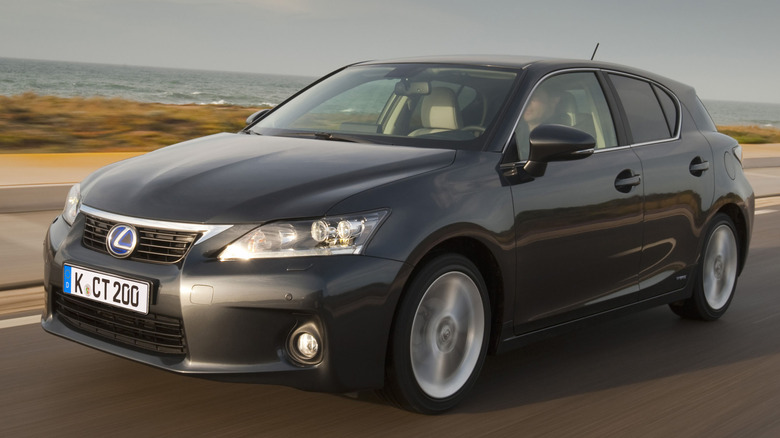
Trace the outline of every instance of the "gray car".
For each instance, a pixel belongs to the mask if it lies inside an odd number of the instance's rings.
[[[119,356],[173,372],[221,380],[283,384],[307,390],[343,392],[377,390],[400,407],[435,414],[454,407],[475,383],[486,355],[500,353],[547,335],[632,311],[666,304],[681,317],[714,320],[725,314],[747,257],[753,222],[754,194],[742,171],[740,146],[732,139],[719,133],[692,88],[645,71],[600,62],[512,57],[449,57],[367,62],[344,67],[312,84],[274,109],[253,114],[242,132],[218,134],[185,142],[102,168],[71,189],[64,211],[50,226],[45,242],[45,309],[41,325],[50,333]]]

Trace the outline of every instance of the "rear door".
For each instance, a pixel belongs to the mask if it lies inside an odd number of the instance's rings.
[[[645,200],[645,223],[639,277],[641,291],[638,298],[647,298],[682,288],[691,280],[691,268],[697,259],[700,234],[714,195],[714,170],[709,168],[713,162],[711,147],[695,127],[692,120],[685,118],[678,100],[671,91],[659,84],[642,78],[611,72],[608,76],[619,98],[631,140],[632,148],[641,159]]]

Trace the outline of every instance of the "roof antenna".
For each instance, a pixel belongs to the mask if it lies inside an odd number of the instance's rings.
[[[596,46],[590,59],[591,61],[594,60],[596,53],[599,47],[600,43],[597,42]]]

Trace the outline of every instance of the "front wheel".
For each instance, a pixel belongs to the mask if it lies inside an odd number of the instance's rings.
[[[697,280],[692,297],[684,301],[671,304],[671,309],[677,314],[685,318],[706,320],[711,321],[720,318],[726,311],[733,297],[736,287],[738,271],[739,248],[734,225],[730,218],[723,214],[715,216],[706,238],[698,268]]]
[[[394,325],[388,359],[386,386],[383,391],[387,398],[404,408],[421,413],[440,413],[453,407],[462,399],[475,382],[485,358],[489,333],[490,310],[485,283],[477,268],[465,257],[453,253],[431,260],[413,279],[402,302]]]

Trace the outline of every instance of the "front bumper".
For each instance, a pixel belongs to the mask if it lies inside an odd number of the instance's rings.
[[[220,380],[279,384],[307,390],[344,392],[376,388],[383,386],[386,349],[394,310],[410,268],[402,262],[365,256],[334,256],[223,262],[215,258],[220,249],[246,231],[240,226],[193,245],[184,260],[174,264],[156,264],[117,258],[86,248],[81,243],[84,221],[83,213],[70,227],[60,217],[51,225],[44,244],[46,302],[41,325],[46,331],[97,349],[169,371]],[[144,334],[156,327],[155,323],[126,310],[95,304],[94,317],[111,320],[109,326],[94,328],[89,320],[84,325],[68,315],[62,290],[64,262],[99,271],[149,281],[152,285],[149,317],[178,322],[181,326],[182,350],[155,349],[152,335]],[[322,341],[322,351],[317,363],[307,364],[295,359],[290,352],[290,337],[303,325],[316,326]],[[74,306],[85,300],[68,296]],[[142,333],[135,340],[126,330]],[[118,335],[112,327],[124,327]]]

